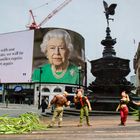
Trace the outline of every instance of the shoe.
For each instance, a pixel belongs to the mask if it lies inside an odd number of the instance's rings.
[[[62,123],[60,122],[58,122],[58,126],[59,128],[62,127]]]
[[[82,124],[79,124],[76,126],[81,127],[82,127]]]
[[[119,126],[125,126],[125,124],[124,123],[120,123]]]
[[[92,125],[88,123],[87,126],[92,126]]]
[[[52,125],[48,125],[47,128],[52,128],[53,126]]]

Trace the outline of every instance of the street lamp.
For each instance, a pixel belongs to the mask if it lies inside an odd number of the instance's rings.
[[[80,66],[78,66],[79,74],[79,87],[80,89],[81,81],[81,73],[82,67]]]
[[[87,62],[85,62],[85,67],[84,71],[85,81],[85,89],[87,92]]]
[[[40,109],[40,104],[41,92],[41,79],[42,69],[43,68],[39,67],[40,72],[39,83],[39,89],[38,102],[38,109]]]
[[[78,66],[79,80],[79,87],[80,89],[81,84],[82,83],[82,86],[86,87],[85,88],[86,91],[87,89],[87,62],[85,62],[83,68],[80,64],[80,66]],[[82,82],[81,82],[81,81],[82,81]]]

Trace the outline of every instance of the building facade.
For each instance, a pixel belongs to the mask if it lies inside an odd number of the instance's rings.
[[[134,68],[136,76],[136,94],[139,95],[140,95],[140,44],[139,42],[138,48],[134,57],[134,61],[133,65],[134,63]]]
[[[53,97],[57,94],[62,93],[65,91],[66,91],[69,93],[69,97],[68,95],[69,101],[70,99],[72,104],[73,102],[73,98],[75,94],[75,92],[78,87],[77,85],[73,85],[59,84],[55,84],[37,83],[20,83],[16,84],[1,84],[0,87],[0,102],[2,102],[4,103],[8,97],[9,103],[20,104],[32,104],[36,106],[37,106],[42,103],[41,102],[42,98],[47,97],[49,102],[50,102]]]
[[[56,84],[44,84],[42,83],[41,85],[37,84],[35,84],[34,93],[34,105],[38,105],[39,102],[39,100],[41,105],[41,99],[45,97],[48,98],[49,103],[55,95],[57,94],[64,93],[62,92],[67,91],[69,94],[68,99],[69,97],[69,101],[70,99],[72,104],[73,101],[73,98],[75,94],[75,92],[77,88],[77,86],[72,85]]]

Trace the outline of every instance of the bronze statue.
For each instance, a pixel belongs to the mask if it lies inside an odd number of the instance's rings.
[[[104,12],[107,20],[107,24],[109,27],[109,20],[115,20],[111,18],[109,18],[109,15],[114,15],[115,13],[115,9],[117,5],[118,4],[111,4],[109,7],[108,4],[104,1],[103,2],[104,7],[105,11],[106,12]]]

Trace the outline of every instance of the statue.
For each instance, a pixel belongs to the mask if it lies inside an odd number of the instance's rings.
[[[103,5],[105,10],[105,14],[107,22],[106,35],[105,39],[102,40],[101,43],[104,47],[103,53],[103,57],[95,60],[90,61],[91,63],[91,72],[94,77],[95,75],[95,80],[89,85],[88,89],[92,91],[94,91],[90,94],[94,93],[94,104],[92,101],[91,105],[95,110],[110,111],[115,111],[118,105],[117,106],[117,102],[119,102],[120,97],[120,93],[123,91],[127,91],[129,94],[133,88],[133,85],[128,81],[127,81],[126,77],[129,73],[130,71],[129,64],[130,60],[117,57],[116,54],[114,47],[114,46],[116,43],[116,38],[114,39],[113,40],[110,34],[111,31],[109,25],[109,21],[114,19],[108,17],[115,14],[115,9],[117,5],[118,4],[112,4],[108,6],[108,4],[104,1],[103,0]]]
[[[118,4],[111,4],[109,7],[108,4],[104,1],[103,2],[104,7],[105,11],[106,12],[104,12],[107,20],[107,24],[109,27],[109,20],[115,20],[111,18],[109,18],[109,15],[114,15],[115,13],[115,9],[117,5]]]

